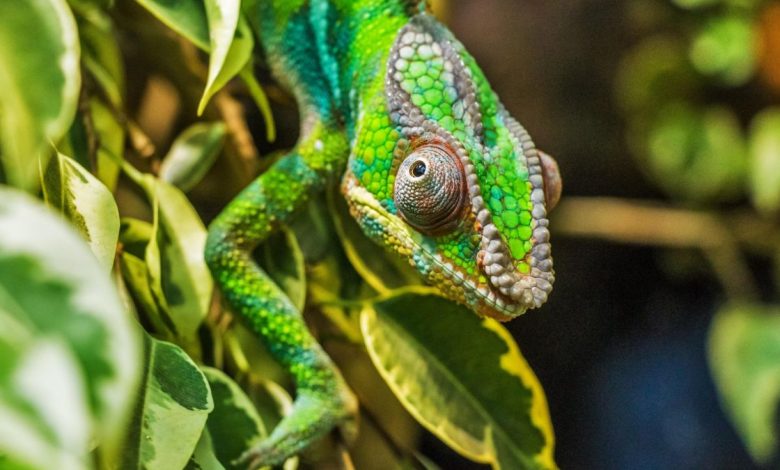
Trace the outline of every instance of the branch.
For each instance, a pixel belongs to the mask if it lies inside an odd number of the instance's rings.
[[[753,213],[741,213],[733,214],[668,207],[654,202],[607,198],[573,198],[564,199],[552,215],[554,230],[558,235],[604,239],[621,243],[701,249],[708,258],[728,295],[735,298],[750,299],[757,297],[757,290],[740,247],[745,244],[748,249],[771,255],[775,254],[780,246],[780,232],[776,226]]]

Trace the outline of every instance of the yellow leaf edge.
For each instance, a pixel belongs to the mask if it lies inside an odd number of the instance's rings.
[[[530,388],[533,399],[530,416],[533,424],[542,432],[545,442],[543,449],[534,459],[545,468],[557,470],[558,468],[554,460],[554,435],[545,394],[538,379],[521,353],[510,333],[497,321],[485,317],[481,326],[494,332],[506,343],[509,350],[500,359],[500,367],[520,379],[524,386]],[[496,450],[492,441],[492,433],[488,432],[484,442],[485,448],[494,451],[477,453],[466,447],[449,435],[441,432],[442,426],[428,420],[406,397],[402,390],[396,385],[391,376],[381,365],[383,361],[376,354],[373,348],[367,347],[368,354],[377,371],[402,405],[420,424],[435,435],[449,447],[465,457],[475,462],[489,464],[495,469],[501,469]],[[369,333],[369,323],[375,320],[378,314],[371,304],[366,304],[360,312],[360,324],[365,343],[371,340]],[[381,295],[377,300],[389,299],[393,294],[412,293],[423,295],[436,295],[437,291],[425,286],[410,286]]]
[[[522,354],[518,346],[506,328],[497,321],[486,317],[483,321],[483,327],[496,333],[505,343],[509,349],[500,359],[500,366],[510,374],[519,378],[525,387],[530,389],[533,397],[530,414],[532,422],[537,429],[541,430],[544,437],[545,445],[540,453],[536,455],[536,460],[545,468],[558,469],[554,459],[555,438],[545,393],[536,375]]]
[[[470,460],[480,463],[493,464],[496,460],[496,455],[488,452],[477,453],[463,445],[448,434],[441,433],[441,425],[434,423],[425,417],[406,397],[401,388],[397,386],[392,377],[384,368],[380,366],[382,359],[378,357],[373,348],[367,348],[368,353],[378,372],[393,393],[403,406],[414,418],[419,423],[429,431],[435,435],[449,447]],[[376,310],[368,306],[361,311],[360,320],[361,327],[364,337],[364,341],[369,342],[371,337],[367,333],[369,327],[369,323],[374,321],[377,316]],[[493,448],[486,445],[486,448]],[[484,442],[486,444],[490,442]]]

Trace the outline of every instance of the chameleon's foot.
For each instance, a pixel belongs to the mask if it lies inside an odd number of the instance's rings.
[[[305,391],[299,394],[294,403],[292,411],[280,422],[271,435],[248,450],[235,462],[240,465],[246,463],[249,470],[255,470],[265,466],[279,465],[289,458],[297,454],[325,435],[336,427],[346,441],[353,440],[357,432],[357,399],[344,385],[336,397],[323,394]]]

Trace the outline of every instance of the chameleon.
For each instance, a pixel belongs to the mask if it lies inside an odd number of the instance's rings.
[[[259,34],[265,56],[275,79],[292,93],[300,110],[300,135],[294,148],[240,192],[209,225],[204,258],[227,303],[241,317],[293,379],[296,391],[293,407],[269,435],[250,448],[239,460],[252,468],[280,464],[336,428],[348,434],[354,427],[358,404],[337,367],[309,331],[299,310],[252,258],[252,250],[287,223],[308,201],[337,184],[352,214],[366,236],[406,260],[445,297],[467,306],[477,314],[506,321],[543,304],[550,294],[554,278],[547,213],[559,198],[561,185],[556,161],[536,149],[528,133],[505,109],[472,56],[444,25],[434,18],[423,0],[261,0],[247,11]]]

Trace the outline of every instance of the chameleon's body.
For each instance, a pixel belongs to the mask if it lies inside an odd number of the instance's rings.
[[[338,371],[307,329],[300,314],[285,295],[254,262],[250,252],[296,212],[311,197],[333,184],[340,184],[354,216],[368,236],[403,257],[445,295],[472,308],[476,313],[507,320],[544,303],[553,280],[545,202],[545,177],[557,178],[552,160],[540,158],[525,131],[505,111],[473,59],[442,25],[425,12],[423,2],[407,0],[260,0],[253,11],[268,61],[277,79],[294,93],[301,111],[301,135],[296,147],[241,193],[210,226],[206,259],[227,301],[263,340],[274,357],[292,374],[298,390],[295,408],[270,435],[247,455],[254,465],[279,463],[354,415],[357,404]]]

